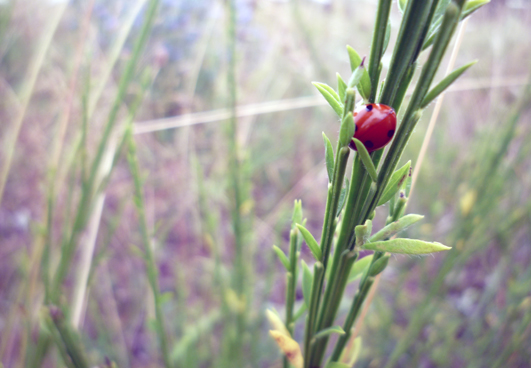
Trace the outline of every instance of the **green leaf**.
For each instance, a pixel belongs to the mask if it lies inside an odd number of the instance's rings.
[[[390,256],[389,254],[383,256],[374,262],[370,268],[368,272],[368,276],[370,277],[374,277],[381,273],[387,266]]]
[[[366,72],[365,68],[363,64],[360,64],[353,72],[350,77],[348,82],[347,83],[347,88],[357,88],[359,85],[364,74],[364,72]]]
[[[345,100],[345,92],[347,88],[347,84],[346,83],[342,78],[339,73],[336,73],[337,78],[338,90],[340,101],[340,102],[344,102]]]
[[[355,340],[354,338],[354,343],[351,347],[344,350],[341,356],[341,361],[344,361],[348,362],[344,365],[348,368],[354,367],[355,363],[356,363],[362,348],[362,340],[361,336],[358,336]],[[333,368],[344,368],[340,366],[336,367]]]
[[[334,362],[329,362],[326,366],[326,368],[351,368],[351,365],[345,364],[346,363]]]
[[[335,333],[340,335],[344,335],[345,333],[345,331],[339,326],[333,326],[324,329],[318,332],[314,335],[314,339],[317,339],[328,336]]]
[[[302,287],[303,297],[305,302],[307,306],[310,304],[311,292],[313,280],[313,274],[304,260],[301,260],[303,272],[302,279]]]
[[[317,242],[311,233],[303,226],[299,224],[297,224],[297,226],[310,250],[317,261],[320,261],[322,256],[321,250],[318,243]]]
[[[407,5],[407,0],[398,0],[397,3],[399,10],[402,13],[404,13],[405,9]]]
[[[388,239],[412,225],[424,218],[424,216],[416,214],[410,214],[400,218],[396,221],[392,222],[370,237],[369,241],[374,242]]]
[[[339,138],[339,142],[338,142],[340,147],[344,147],[348,146],[355,133],[355,124],[354,119],[352,115],[352,112],[348,112],[342,121],[340,129]]]
[[[325,162],[327,170],[329,181],[331,183],[333,178],[334,168],[334,153],[332,145],[330,141],[324,132],[322,133],[325,146]]]
[[[273,249],[274,251],[277,255],[279,259],[284,266],[287,272],[288,271],[290,270],[290,263],[287,257],[283,251],[278,247],[275,245],[273,245]]]
[[[342,101],[336,91],[331,87],[324,83],[314,82],[313,83],[314,85],[318,85],[327,91],[335,100],[341,104],[342,102]]]
[[[447,8],[451,0],[440,0],[438,4],[435,12],[430,26],[432,27],[436,27],[440,26],[442,19]]]
[[[362,275],[369,266],[372,260],[373,256],[372,254],[370,255],[365,257],[355,262],[351,269],[349,274],[348,281],[349,283],[361,277]]]
[[[302,223],[302,204],[301,200],[295,200],[294,203],[294,207],[292,217],[292,225],[294,225],[298,223]]]
[[[367,68],[363,68],[363,73],[360,82],[358,86],[358,90],[361,96],[366,100],[370,97],[371,89],[371,84],[369,75],[366,69]],[[347,51],[348,51],[351,69],[353,72],[359,67],[362,62],[362,58],[359,55],[351,46],[347,46]]]
[[[400,188],[409,174],[409,170],[411,166],[411,161],[409,161],[403,166],[394,172],[389,180],[387,185],[377,205],[380,206],[384,204],[389,201]]]
[[[377,180],[378,175],[377,174],[376,169],[368,152],[364,144],[357,139],[353,137],[352,140],[354,142],[361,160],[373,182],[376,182]]]
[[[302,303],[302,304],[298,310],[294,313],[293,318],[293,323],[295,323],[299,318],[303,316],[304,313],[307,309],[307,305],[306,303]]]
[[[333,95],[328,91],[330,90],[324,87],[325,86],[331,89],[330,87],[324,84],[316,82],[312,82],[312,83],[319,91],[334,110],[340,117],[343,115],[343,107],[341,102],[339,102],[337,94]]]
[[[355,227],[356,245],[356,247],[361,247],[366,242],[367,242],[371,234],[372,230],[372,221],[368,219],[365,223],[364,225],[359,225]]]
[[[469,68],[473,65],[477,63],[477,59],[453,71],[449,74],[434,87],[427,93],[422,102],[420,107],[424,108],[427,106],[436,98],[447,88]]]
[[[345,186],[341,191],[339,200],[338,204],[338,208],[336,213],[336,217],[339,216],[342,210],[345,203],[346,198],[348,193],[349,187],[349,180],[347,177],[345,180]]]
[[[391,23],[390,18],[386,27],[386,31],[383,46],[382,51],[382,55],[384,54],[387,49],[389,43],[391,32]],[[381,67],[381,62],[380,65]]]
[[[427,254],[452,249],[438,242],[429,242],[413,239],[393,239],[391,240],[374,242],[366,243],[362,249],[384,252],[403,254]]]
[[[477,10],[481,7],[491,2],[489,1],[491,0],[467,0],[465,4],[461,15],[461,19],[463,19],[467,17]]]

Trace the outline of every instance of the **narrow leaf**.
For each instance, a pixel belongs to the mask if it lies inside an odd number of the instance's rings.
[[[363,64],[360,64],[353,72],[351,75],[347,84],[347,88],[357,88],[359,85],[364,74],[364,72],[366,72],[365,68]]]
[[[347,84],[346,83],[342,78],[339,73],[336,73],[337,78],[338,92],[340,100],[340,102],[344,102],[345,100],[345,92],[347,88]]]
[[[301,351],[299,344],[288,335],[282,334],[281,332],[274,330],[270,330],[270,334],[278,345],[280,349],[290,362],[295,368],[303,368],[303,359]]]
[[[413,239],[393,239],[391,240],[374,242],[366,243],[362,249],[384,252],[403,254],[426,254],[452,249],[438,242],[429,242]]]
[[[408,161],[406,164],[394,172],[389,180],[387,185],[379,201],[377,206],[380,206],[384,204],[389,201],[400,188],[409,174],[409,170],[411,165],[411,161]]]
[[[275,245],[273,245],[273,249],[274,251],[277,255],[279,259],[287,271],[291,270],[290,269],[290,263],[287,257],[283,251],[278,247]]]
[[[345,331],[339,326],[331,326],[333,327],[326,328],[320,331],[314,335],[314,338],[317,339],[328,336],[335,333],[340,335],[344,335],[345,333]]]
[[[277,312],[269,309],[267,309],[265,313],[268,320],[273,329],[274,330],[286,335],[290,335],[284,323],[281,319]]]
[[[341,117],[343,114],[343,107],[341,103],[336,99],[337,93],[335,96],[330,93],[329,90],[322,86],[327,86],[321,83],[313,82],[312,83],[319,91],[327,101],[337,114]]]
[[[306,303],[307,302],[303,303],[302,304],[298,310],[294,313],[292,321],[294,323],[301,317],[303,316],[305,311],[307,310],[307,305]]]
[[[399,0],[397,1],[398,7],[401,13],[404,13],[407,3],[407,0]]]
[[[481,7],[491,2],[489,1],[491,0],[467,0],[465,4],[461,15],[461,19],[463,19],[467,17],[477,10]]]
[[[334,168],[334,153],[332,145],[330,141],[324,132],[322,133],[325,146],[325,162],[327,170],[329,181],[331,183],[333,178]]]
[[[362,97],[366,100],[370,97],[371,89],[371,84],[369,75],[366,69],[367,68],[363,68],[363,74],[360,81],[359,86],[358,84],[358,89]],[[351,69],[353,72],[359,67],[362,62],[362,58],[359,55],[351,46],[347,46],[347,51],[348,51]]]
[[[331,87],[324,83],[317,82],[313,82],[314,85],[317,84],[327,91],[335,100],[341,104],[342,102],[337,92]]]
[[[376,169],[368,152],[366,148],[362,142],[355,138],[352,138],[352,140],[355,144],[357,151],[360,156],[361,160],[373,182],[377,182],[377,174]]]
[[[433,25],[436,21],[439,25],[440,24],[443,16],[451,0],[440,0],[438,4],[434,15],[432,23]]]
[[[361,351],[362,345],[362,340],[361,336],[357,336],[359,337],[355,338],[353,344],[349,346],[344,350],[340,360],[343,362],[346,362],[346,367],[350,368],[354,366],[358,358]],[[341,367],[336,367],[339,368]]]
[[[369,266],[372,260],[373,256],[372,254],[370,255],[365,257],[355,262],[350,271],[348,281],[349,283],[361,277],[362,275]]]
[[[424,216],[415,214],[410,214],[405,216],[404,216],[397,220],[389,224],[379,231],[372,236],[369,240],[370,242],[374,242],[388,239],[424,218]]]
[[[383,55],[387,49],[389,43],[391,32],[391,23],[390,18],[386,27],[386,31],[383,45],[382,54]],[[381,66],[381,63],[380,64]]]
[[[336,217],[339,216],[342,210],[345,203],[346,198],[348,193],[349,187],[349,180],[347,177],[345,180],[345,186],[341,191],[339,200],[338,205],[338,209],[336,215]]]
[[[305,302],[308,307],[310,303],[311,291],[313,280],[313,275],[307,264],[302,259],[302,267],[303,271],[302,280],[302,285],[303,297]]]
[[[340,129],[339,138],[339,146],[344,147],[348,146],[355,133],[355,124],[354,119],[351,112],[348,112],[342,121]]]
[[[351,368],[351,365],[345,364],[346,363],[336,362],[329,362],[326,366],[326,368]]]
[[[302,223],[302,204],[301,200],[295,200],[294,203],[294,207],[292,217],[292,226],[293,226],[298,223]]]
[[[379,274],[386,268],[390,257],[390,255],[386,254],[374,262],[370,268],[368,272],[368,276],[373,277],[377,276]]]
[[[421,108],[425,108],[427,106],[436,98],[447,88],[469,68],[473,65],[477,63],[477,59],[453,71],[449,74],[434,87],[427,93],[423,100],[421,104]]]
[[[311,233],[303,226],[299,224],[297,224],[297,226],[310,250],[317,261],[320,261],[322,256],[321,250],[318,243],[317,242]]]

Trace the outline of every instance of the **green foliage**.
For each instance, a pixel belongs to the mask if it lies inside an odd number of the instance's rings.
[[[343,114],[343,107],[336,92],[334,91],[328,86],[322,83],[315,82],[311,83],[314,85],[330,105],[333,108],[337,115],[341,117]]]
[[[326,165],[329,182],[332,182],[333,177],[334,161],[334,153],[332,145],[330,141],[323,131],[323,138],[325,146],[325,163]]]
[[[316,260],[319,261],[322,259],[322,254],[319,245],[311,233],[303,226],[297,223],[297,227],[301,233],[306,243],[310,249]]]
[[[364,165],[367,172],[371,178],[373,182],[377,182],[377,174],[376,169],[368,152],[366,148],[362,142],[355,138],[352,138],[353,143],[354,142],[361,160]]]
[[[400,168],[393,173],[388,182],[378,203],[378,207],[388,202],[398,191],[403,185],[405,181],[409,174],[411,166],[411,161],[408,161],[405,165]]]
[[[371,93],[371,83],[369,75],[366,69],[364,68],[363,61],[359,54],[351,47],[347,46],[348,53],[351,69],[353,73],[351,78],[348,84],[349,87],[357,87],[360,94],[367,101]]]

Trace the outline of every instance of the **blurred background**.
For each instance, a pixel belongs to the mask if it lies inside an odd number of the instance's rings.
[[[525,91],[531,66],[531,0],[495,0],[470,16],[455,66],[480,60],[448,90],[407,211],[426,215],[422,225],[409,229],[405,236],[441,242],[453,248],[450,252],[424,257],[392,256],[359,331],[364,341],[356,367],[460,367],[531,367],[531,144],[530,106]],[[77,143],[86,112],[88,156],[93,155],[145,16],[145,0],[79,0],[66,1],[0,0],[0,265],[0,358],[5,368],[26,365],[38,332],[43,296],[40,270],[44,232],[51,242],[51,265],[56,264],[80,196]],[[230,173],[228,128],[230,84],[228,80],[227,3],[214,0],[164,0],[120,109],[119,121],[127,121],[127,108],[141,100],[133,125],[140,170],[144,183],[145,212],[158,272],[171,359],[179,367],[217,367],[223,352],[227,309],[238,303],[222,282],[234,278],[234,237],[231,225]],[[301,198],[308,229],[319,236],[325,204],[327,180],[321,131],[335,143],[338,131],[337,116],[311,85],[312,80],[335,86],[337,71],[347,80],[350,71],[345,45],[352,45],[361,55],[368,55],[377,0],[236,0],[236,44],[237,142],[240,164],[242,230],[245,250],[243,274],[247,284],[245,343],[240,353],[246,367],[279,367],[280,353],[269,336],[264,314],[266,307],[283,311],[286,273],[270,248],[274,244],[287,251],[292,202]],[[134,184],[125,155],[119,151],[103,197],[94,200],[91,220],[77,247],[64,286],[62,303],[79,306],[78,327],[84,348],[93,365],[104,364],[106,357],[122,367],[159,367],[162,363],[152,324],[153,306],[140,247],[142,240],[133,196]],[[402,158],[415,164],[434,105],[427,109]],[[383,59],[385,72],[402,17],[394,3],[391,16],[391,45]],[[75,302],[82,270],[89,270],[81,304]],[[57,354],[50,350],[42,366],[63,366]],[[50,187],[54,187],[54,216],[47,216]],[[381,226],[387,214],[385,207],[379,208],[375,224]],[[346,313],[354,286],[340,309],[340,319]],[[298,325],[294,337],[302,340],[302,323]],[[303,259],[312,259],[307,248],[303,247]],[[437,80],[444,75],[444,62]]]

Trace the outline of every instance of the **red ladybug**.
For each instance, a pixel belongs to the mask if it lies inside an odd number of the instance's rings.
[[[354,137],[363,143],[369,152],[375,151],[380,149],[389,143],[393,137],[396,129],[396,113],[392,107],[382,104],[377,104],[373,103],[371,104],[363,105],[354,111],[353,115],[356,125]],[[356,150],[355,143],[351,140],[349,147]]]

